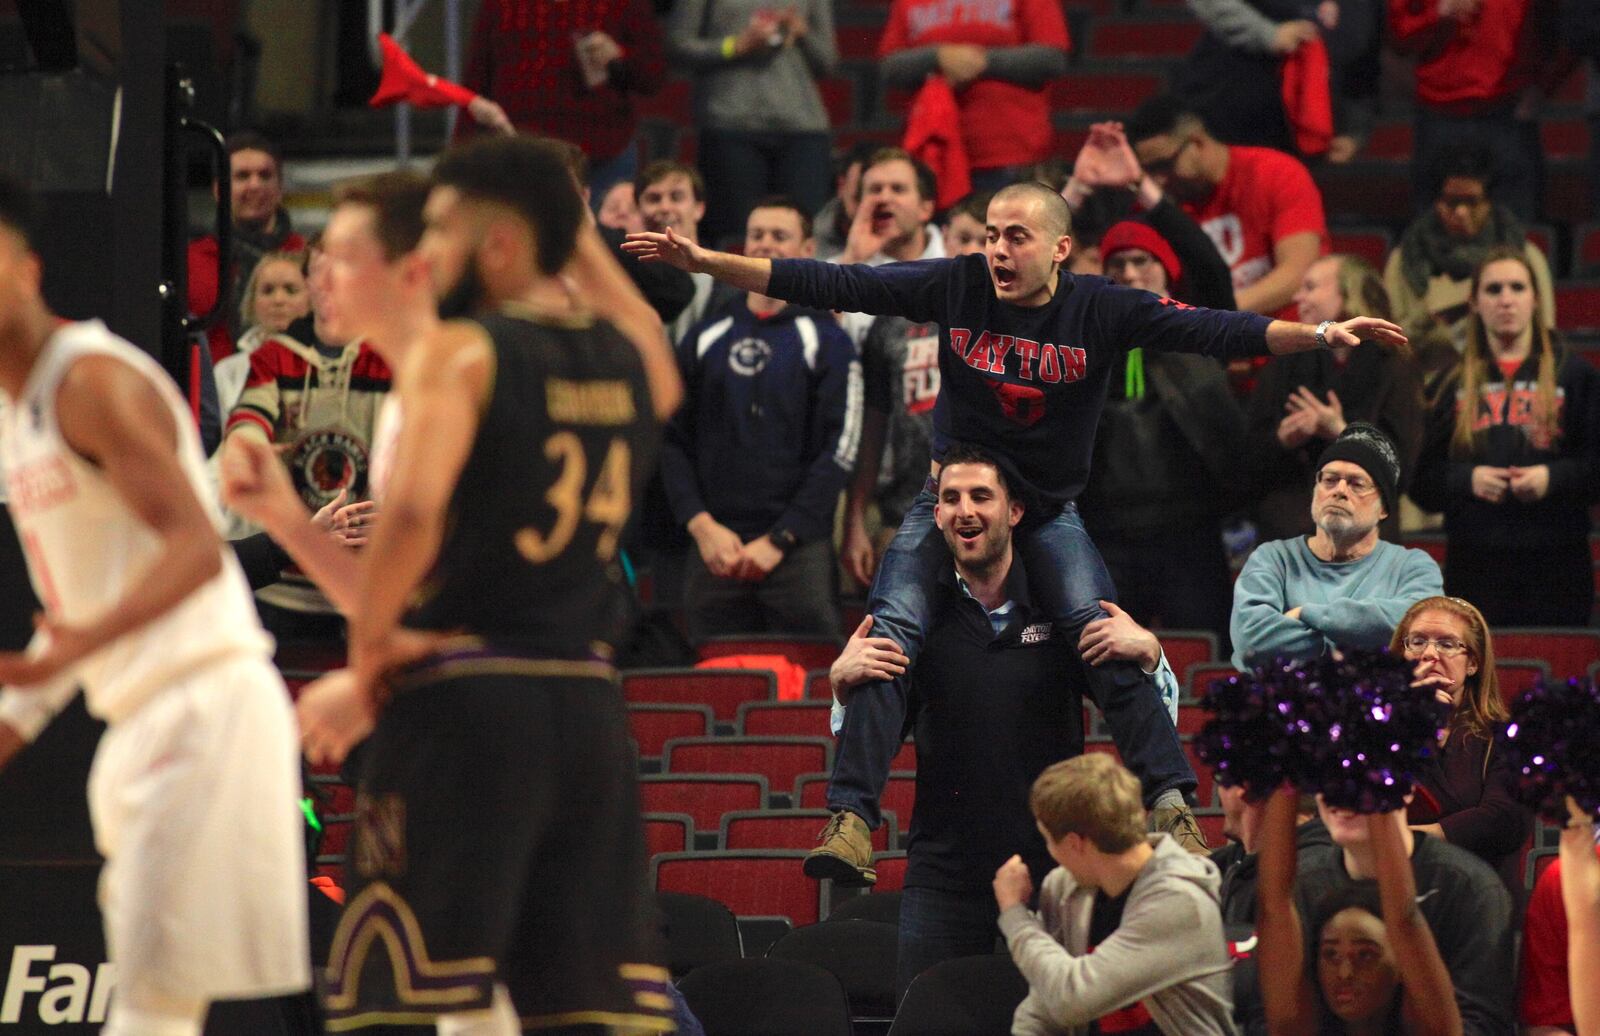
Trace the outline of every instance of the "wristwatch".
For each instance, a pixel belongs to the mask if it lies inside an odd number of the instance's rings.
[[[798,545],[798,539],[792,531],[783,527],[778,527],[770,531],[768,535],[771,541],[780,551],[787,553]]]
[[[1326,349],[1330,348],[1326,335],[1328,328],[1337,322],[1331,320],[1324,320],[1316,326],[1314,339],[1316,348],[1321,349]]]

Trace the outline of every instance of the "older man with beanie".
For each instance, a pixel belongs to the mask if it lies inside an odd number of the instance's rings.
[[[1355,421],[1319,456],[1313,489],[1312,516],[1317,530],[1310,536],[1265,542],[1250,556],[1235,586],[1231,628],[1234,663],[1240,670],[1281,657],[1299,659],[1317,658],[1331,647],[1379,648],[1387,644],[1404,611],[1417,600],[1443,592],[1441,571],[1428,553],[1379,540],[1378,524],[1397,504],[1400,465],[1394,444],[1377,426]]]

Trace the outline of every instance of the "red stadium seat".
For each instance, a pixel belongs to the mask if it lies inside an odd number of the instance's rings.
[[[1093,22],[1085,55],[1092,59],[1115,60],[1183,57],[1193,50],[1204,31],[1204,26],[1193,19],[1110,19]]]
[[[1600,224],[1589,224],[1577,229],[1574,234],[1574,273],[1581,277],[1592,277],[1600,274]]]
[[[1197,704],[1188,704],[1180,703],[1178,707],[1178,717],[1177,728],[1180,735],[1189,736],[1196,734],[1210,717],[1210,714]]]
[[[835,26],[835,40],[840,57],[845,60],[855,59],[873,61],[877,59],[878,45],[883,33],[883,26],[879,24],[840,24]]]
[[[1332,252],[1355,255],[1365,260],[1381,272],[1384,267],[1391,246],[1389,232],[1381,227],[1365,227],[1330,231]]]
[[[1120,754],[1110,737],[1086,739],[1083,750],[1087,753],[1096,752],[1110,755],[1120,762]]]
[[[669,668],[625,671],[622,676],[624,698],[628,703],[708,705],[717,721],[730,723],[735,720],[739,704],[751,701],[769,701],[777,699],[775,676],[767,670]]]
[[[1499,629],[1492,632],[1496,655],[1508,658],[1545,661],[1556,680],[1584,676],[1590,666],[1600,660],[1600,630],[1576,629]]]
[[[1214,850],[1227,844],[1227,839],[1224,833],[1224,826],[1225,818],[1220,810],[1213,810],[1207,811],[1195,810],[1195,818],[1202,834],[1208,846]]]
[[[829,701],[833,700],[828,668],[808,670],[806,684],[806,699]]]
[[[688,125],[693,122],[692,103],[692,85],[686,78],[672,78],[665,81],[653,95],[639,96],[635,101],[636,109],[641,117],[656,118],[679,125]]]
[[[1198,700],[1202,698],[1213,680],[1225,679],[1238,673],[1230,662],[1213,662],[1190,667],[1186,680],[1185,699]]]
[[[845,77],[836,76],[819,80],[817,85],[831,124],[836,125],[845,125],[854,121],[854,81]]]
[[[897,772],[915,772],[917,765],[917,760],[915,742],[911,740],[904,741],[893,758],[891,764],[891,770]]]
[[[1182,680],[1190,666],[1219,658],[1217,636],[1210,631],[1182,630],[1158,630],[1157,634],[1168,661],[1177,677]]]
[[[1536,246],[1546,257],[1553,272],[1559,269],[1555,252],[1556,240],[1554,229],[1548,225],[1538,224],[1531,224],[1526,229],[1526,240]]]
[[[1215,784],[1211,768],[1201,760],[1193,744],[1186,741],[1182,746],[1185,755],[1188,759],[1197,779],[1195,796],[1197,807],[1206,808],[1215,805]]]
[[[694,827],[693,818],[686,814],[647,813],[642,816],[647,852],[650,857],[669,852],[683,852],[693,848],[694,838]]]
[[[815,844],[832,815],[827,809],[794,809],[786,810],[742,811],[723,815],[720,845],[727,850],[759,849],[808,849]],[[898,844],[897,818],[890,813],[870,837],[874,851],[886,851]]]
[[[743,737],[705,738],[673,738],[663,748],[663,768],[665,773],[760,774],[766,778],[770,787],[791,788],[800,775],[831,770],[833,745],[829,738],[773,737]]]
[[[1131,113],[1139,104],[1162,89],[1163,81],[1161,75],[1117,72],[1073,72],[1051,81],[1051,106],[1054,111],[1102,116]]]
[[[1555,863],[1559,857],[1559,852],[1555,849],[1546,848],[1529,852],[1526,858],[1524,866],[1526,874],[1526,889],[1531,892],[1539,879],[1551,864]]]
[[[697,656],[700,660],[738,655],[780,655],[808,670],[829,668],[842,650],[843,640],[837,637],[791,634],[725,636],[708,638],[696,645]]]
[[[796,736],[809,737],[830,735],[829,721],[831,702],[810,700],[799,702],[754,702],[742,704],[739,708],[735,728],[738,734],[746,736]]]
[[[779,916],[787,918],[796,926],[816,923],[821,918],[819,884],[805,877],[802,868],[805,850],[746,850],[662,854],[652,861],[654,888],[660,892],[678,892],[706,896],[722,903],[739,916]]]
[[[768,798],[768,784],[764,777],[749,775],[672,774],[668,775],[643,775],[638,778],[641,809],[644,813],[687,814],[692,817],[696,830],[714,831],[719,830],[723,813],[765,808]]]
[[[893,812],[898,819],[901,829],[909,830],[915,799],[915,775],[911,773],[892,772],[880,797],[880,809],[885,812]],[[794,787],[794,802],[797,807],[811,809],[825,809],[827,805],[826,795],[828,774],[809,774],[798,778]]]
[[[873,892],[891,892],[903,890],[907,864],[907,855],[903,850],[894,852],[879,852],[874,854],[873,864],[877,874],[877,880],[873,887]]]
[[[1532,687],[1537,680],[1542,679],[1548,682],[1551,678],[1549,666],[1542,661],[1534,660],[1502,658],[1497,655],[1495,666],[1500,694],[1507,707],[1524,691]]]
[[[675,738],[709,735],[713,728],[713,713],[708,705],[667,705],[630,703],[627,707],[630,732],[639,747],[640,755],[647,758],[658,758],[666,741]]]
[[[1446,558],[1447,542],[1442,534],[1414,534],[1404,540],[1403,545],[1407,548],[1424,550],[1433,558],[1435,562],[1442,566]]]
[[[1563,331],[1600,329],[1600,283],[1592,282],[1557,283],[1555,290],[1557,313],[1557,324]]]
[[[1379,123],[1373,129],[1361,152],[1361,157],[1372,159],[1394,159],[1409,160],[1413,152],[1413,126],[1410,122]]]

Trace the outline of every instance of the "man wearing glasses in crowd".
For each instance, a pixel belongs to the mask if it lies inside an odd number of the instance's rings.
[[[1363,422],[1354,422],[1319,457],[1312,506],[1315,534],[1264,543],[1251,555],[1235,585],[1231,629],[1234,665],[1242,670],[1280,657],[1300,660],[1319,657],[1331,647],[1379,648],[1388,644],[1395,627],[1411,603],[1443,593],[1439,566],[1426,552],[1379,540],[1378,523],[1397,506],[1400,466],[1394,445],[1380,429]]]

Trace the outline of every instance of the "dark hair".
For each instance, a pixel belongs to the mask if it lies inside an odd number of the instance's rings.
[[[479,137],[451,148],[439,158],[432,177],[435,185],[452,187],[466,197],[505,205],[514,211],[534,233],[539,271],[547,276],[556,274],[571,257],[585,214],[584,204],[560,150],[546,140],[527,137]]]
[[[694,198],[699,202],[705,202],[706,189],[704,179],[698,170],[694,167],[678,161],[669,159],[660,159],[647,164],[637,175],[634,182],[636,198],[641,197],[646,188],[674,174],[684,174],[690,181]]]
[[[0,172],[0,225],[10,229],[21,237],[26,247],[32,250],[35,235],[38,228],[39,210],[37,197],[21,179],[7,173]]]
[[[863,183],[856,188],[858,201],[863,195],[865,174],[871,169],[879,165],[895,161],[904,161],[912,166],[920,200],[937,203],[938,192],[936,175],[928,165],[915,157],[906,149],[899,147],[880,147],[875,150],[864,165],[862,171]]]
[[[1126,136],[1131,145],[1158,135],[1179,133],[1185,129],[1187,124],[1196,124],[1204,130],[1204,119],[1185,102],[1174,94],[1164,93],[1150,97],[1140,105],[1125,125]]]
[[[947,225],[956,215],[966,215],[981,225],[986,223],[987,208],[994,195],[993,191],[973,191],[954,203],[946,213],[944,218]]]
[[[225,139],[225,149],[230,159],[236,153],[247,150],[254,150],[266,153],[272,160],[277,170],[281,175],[283,160],[281,146],[258,131],[247,129],[234,132]]]
[[[980,446],[964,442],[958,442],[951,445],[940,459],[940,476],[942,480],[943,471],[956,464],[972,464],[988,466],[995,470],[998,481],[1005,491],[1008,498],[1012,500],[1018,500],[1006,471],[993,454]]]
[[[386,258],[392,260],[416,248],[423,231],[423,209],[432,184],[427,178],[417,173],[400,170],[357,178],[337,184],[333,193],[333,206],[358,205],[370,207],[374,213],[374,233],[382,245]]]
[[[1495,183],[1496,165],[1493,155],[1485,148],[1472,144],[1459,144],[1442,150],[1428,169],[1430,194],[1437,197],[1442,190],[1446,180],[1456,177],[1474,180],[1483,184],[1487,192]]]
[[[769,195],[760,199],[752,206],[751,211],[764,208],[775,209],[781,209],[793,212],[799,219],[802,235],[802,241],[809,240],[813,237],[813,220],[811,215],[806,212],[791,198],[785,195]]]

